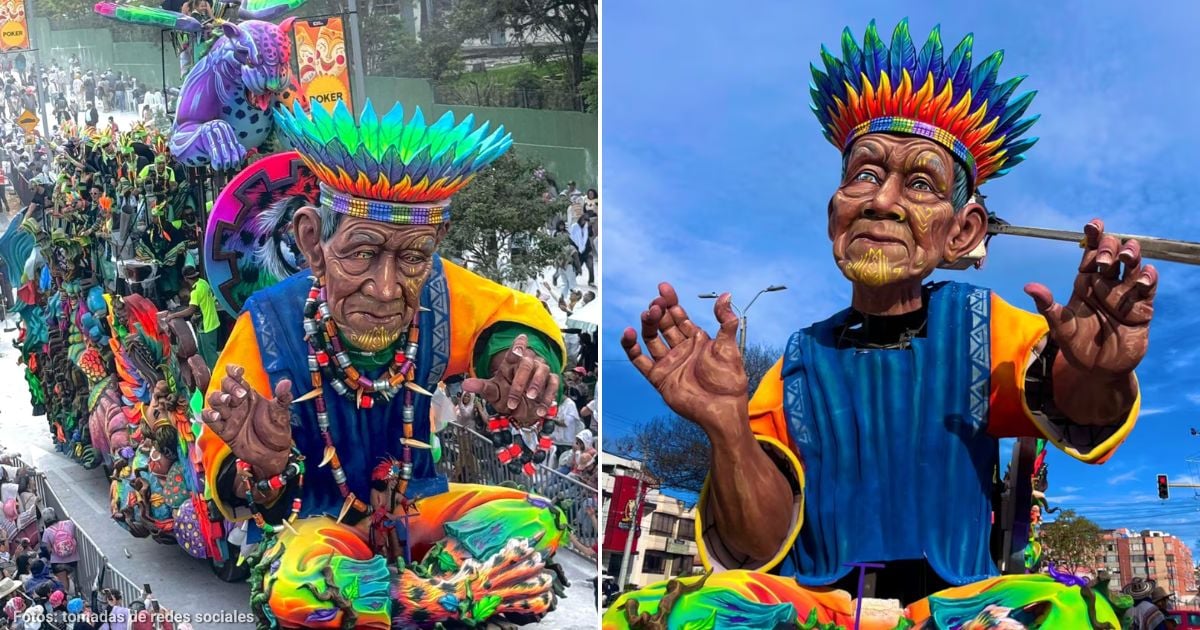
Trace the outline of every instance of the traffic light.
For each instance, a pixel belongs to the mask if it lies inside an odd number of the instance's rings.
[[[1158,495],[1160,499],[1165,500],[1169,498],[1168,476],[1164,474],[1157,475]]]

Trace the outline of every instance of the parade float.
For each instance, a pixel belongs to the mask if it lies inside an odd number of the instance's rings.
[[[437,465],[430,400],[441,382],[452,377],[503,413],[504,435],[531,428],[548,444],[565,357],[561,334],[537,300],[486,280],[437,256],[437,245],[450,227],[451,197],[513,144],[505,129],[448,113],[432,123],[398,104],[382,116],[366,101],[361,116],[294,97],[288,21],[271,21],[301,3],[249,1],[237,8],[222,2],[216,18],[205,22],[163,9],[99,3],[98,14],[184,33],[203,51],[186,76],[170,131],[66,128],[56,151],[57,181],[36,180],[36,200],[0,239],[8,277],[19,287],[20,349],[35,412],[44,412],[55,446],[87,467],[102,468],[111,478],[107,500],[113,520],[132,535],[179,546],[227,580],[250,579],[251,603],[261,628],[468,627],[496,618],[523,625],[549,615],[567,583],[553,556],[569,537],[568,518],[552,501],[519,489],[448,483]],[[197,295],[207,289],[228,320],[214,329]],[[209,205],[201,186],[216,175],[229,178]],[[204,334],[219,335],[219,358],[205,360]],[[545,449],[515,455],[517,466],[546,456]]]
[[[1143,258],[1194,261],[1195,245],[1110,235],[1098,218],[1078,234],[1008,226],[983,207],[979,187],[1021,163],[1036,139],[1026,136],[1038,117],[1026,115],[1034,94],[1016,91],[1024,78],[1000,79],[1001,52],[973,58],[973,36],[946,50],[937,27],[918,48],[904,20],[886,40],[871,22],[861,42],[847,28],[836,52],[823,47],[812,71],[812,109],[826,137],[842,155],[842,172],[827,215],[834,260],[853,287],[852,307],[792,334],[785,352],[751,396],[735,337],[739,322],[726,293],[713,309],[721,330],[712,337],[691,320],[672,286],[664,282],[642,316],[641,332],[629,327],[621,339],[630,360],[673,410],[701,427],[712,444],[712,465],[697,507],[696,537],[705,572],[624,592],[603,615],[604,630],[750,628],[975,630],[1004,628],[1119,630],[1130,598],[1111,595],[1106,578],[1081,576],[1043,561],[1039,530],[1045,504],[1047,443],[1084,463],[1101,464],[1112,456],[1136,423],[1141,398],[1134,370],[1146,351],[1158,274]],[[1038,313],[1016,309],[990,290],[959,282],[925,282],[935,268],[966,270],[982,262],[989,236],[1008,233],[1076,241],[1084,250],[1071,298],[1062,305],[1039,283],[1025,286]],[[1010,507],[996,505],[1000,439],[1014,437],[1023,453],[1005,476]],[[993,528],[1007,511],[1013,522],[1002,550],[993,544]]]

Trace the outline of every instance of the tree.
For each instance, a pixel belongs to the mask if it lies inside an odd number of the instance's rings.
[[[94,3],[87,0],[37,0],[35,7],[35,16],[41,18],[52,18],[56,17],[77,18],[86,16],[92,13]]]
[[[424,78],[436,80],[455,77],[465,69],[461,54],[462,43],[467,37],[449,21],[438,21],[432,24],[426,24],[420,35],[420,39],[406,28],[401,18],[394,15],[378,15],[362,20],[362,41],[366,72],[373,75]]]
[[[615,447],[618,452],[641,459],[654,476],[660,479],[663,486],[699,493],[711,466],[711,445],[706,435],[696,424],[675,414],[656,417],[635,426],[632,436],[619,439]],[[744,359],[746,372],[749,379],[749,391],[754,393],[765,374],[778,359],[781,353],[778,348],[757,344],[747,347]]]
[[[587,78],[584,56],[588,40],[596,31],[598,24],[597,2],[593,0],[474,0],[473,9],[463,8],[464,14],[476,16],[471,22],[477,29],[471,35],[487,35],[478,31],[479,25],[499,25],[510,30],[516,41],[527,47],[537,35],[545,33],[556,39],[567,61],[568,83],[573,92],[577,92],[581,83]],[[480,5],[490,9],[490,16],[485,19],[478,18]]]
[[[1098,550],[1102,548],[1103,536],[1101,528],[1091,520],[1069,509],[1062,511],[1054,521],[1041,525],[1040,536],[1044,548],[1043,556],[1065,570],[1073,571],[1076,567],[1083,566],[1091,567],[1095,561]]]
[[[519,285],[538,277],[543,270],[559,263],[563,245],[545,230],[555,216],[565,216],[566,203],[557,200],[547,203],[542,198],[544,184],[533,177],[536,163],[511,153],[501,158],[477,175],[474,181],[454,197],[452,207],[452,228],[440,247],[443,253],[461,260],[474,271],[497,282],[513,285]]]
[[[598,74],[595,70],[591,70],[586,79],[580,85],[580,92],[584,99],[588,113],[598,113],[599,103],[599,89]]]

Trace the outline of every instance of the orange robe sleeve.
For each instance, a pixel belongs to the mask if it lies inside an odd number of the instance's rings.
[[[706,523],[712,522],[713,516],[708,500],[710,479],[706,480],[701,492],[697,513],[697,542],[701,561],[706,569],[718,572],[735,569],[768,571],[776,567],[793,546],[803,524],[803,503],[804,471],[787,428],[783,404],[782,357],[765,374],[749,404],[750,427],[760,445],[779,467],[796,491],[793,495],[793,519],[785,539],[772,558],[766,562],[756,562],[732,553],[714,530],[706,527]]]
[[[1128,436],[1136,422],[1140,406],[1140,388],[1130,413],[1124,422],[1113,427],[1097,428],[1098,436],[1089,436],[1088,443],[1071,439],[1066,427],[1030,410],[1027,403],[1025,390],[1026,372],[1043,346],[1048,333],[1048,326],[1043,316],[1013,307],[992,291],[991,298],[990,350],[992,370],[990,382],[990,399],[988,425],[989,433],[995,437],[1028,437],[1045,438],[1061,450],[1079,461],[1096,464],[1105,462]]]
[[[244,368],[244,378],[249,386],[269,400],[273,395],[269,377],[264,369],[253,323],[249,313],[242,313],[237,320],[230,337],[224,347],[212,372],[210,384],[205,396],[205,408],[209,407],[207,400],[209,394],[220,389],[228,366],[235,365]],[[222,465],[231,452],[228,446],[205,424],[198,439],[205,474],[207,498],[211,498],[225,518],[231,520],[245,520],[245,518],[235,519],[232,508],[224,503],[216,489],[216,481]]]
[[[443,259],[443,270],[449,291],[450,341],[450,354],[446,375],[468,374],[475,377],[474,355],[477,344],[488,330],[496,324],[508,322],[523,325],[544,334],[558,346],[560,364],[566,366],[566,352],[560,329],[542,303],[534,297],[493,282]]]

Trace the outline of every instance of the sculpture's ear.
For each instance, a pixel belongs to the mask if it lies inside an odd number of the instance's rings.
[[[240,39],[242,32],[237,25],[230,22],[222,22],[221,27],[224,35],[232,40],[236,41]]]
[[[294,16],[284,19],[278,26],[281,33],[289,33],[296,19]]]
[[[308,263],[310,268],[318,278],[324,275],[326,262],[321,241],[322,224],[319,213],[311,206],[305,206],[296,211],[293,217],[293,233],[295,237],[297,246]]]

